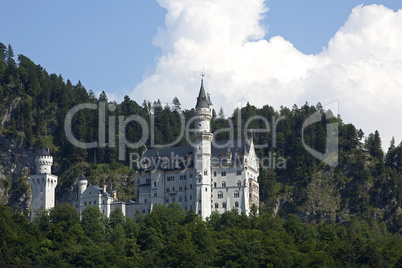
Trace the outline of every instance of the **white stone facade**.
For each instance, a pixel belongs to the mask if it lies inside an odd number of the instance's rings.
[[[30,179],[30,183],[32,191],[32,200],[31,204],[32,208],[31,213],[31,219],[34,219],[36,210],[41,209],[47,210],[53,208],[55,205],[55,189],[59,178],[51,173],[51,169],[53,162],[53,158],[46,149],[41,149],[35,157],[35,174],[31,174]]]
[[[149,150],[145,151],[140,162],[140,166],[136,173],[135,179],[137,180],[136,196],[137,202],[126,203],[126,215],[133,217],[137,211],[144,213],[150,212],[155,204],[162,204],[177,203],[186,211],[192,210],[205,220],[214,210],[223,213],[236,207],[241,212],[248,214],[252,205],[259,205],[259,185],[257,180],[259,169],[252,140],[239,140],[215,142],[210,129],[210,121],[212,117],[212,105],[209,95],[206,96],[202,82],[194,117],[195,129],[191,146],[187,146]]]
[[[108,217],[113,210],[117,208],[120,208],[124,216],[126,213],[125,204],[121,201],[116,199],[116,191],[108,192],[105,185],[102,189],[98,187],[92,185],[88,185],[88,181],[83,174],[78,180],[78,192],[77,199],[71,204],[76,208],[80,214],[88,206],[97,206],[102,214]]]

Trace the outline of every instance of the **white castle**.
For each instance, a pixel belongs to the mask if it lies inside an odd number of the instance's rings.
[[[259,172],[259,168],[252,140],[244,140],[214,141],[210,126],[210,122],[212,118],[212,104],[210,96],[206,94],[201,79],[201,86],[195,109],[195,128],[191,146],[186,146],[146,150],[143,154],[139,165],[134,176],[135,184],[135,201],[130,200],[125,203],[116,198],[116,191],[108,192],[105,186],[101,188],[88,184],[88,180],[82,175],[78,180],[78,199],[72,203],[80,213],[88,205],[98,206],[101,212],[107,216],[116,208],[120,208],[126,217],[133,217],[138,212],[149,213],[156,204],[178,203],[186,211],[192,210],[205,220],[214,211],[221,213],[237,208],[241,212],[248,214],[253,204],[258,207],[259,201],[259,185],[257,179]],[[33,209],[39,208],[41,204],[33,194]],[[54,187],[53,190],[53,199],[50,201],[54,207]]]

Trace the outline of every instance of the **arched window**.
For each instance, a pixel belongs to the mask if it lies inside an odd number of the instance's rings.
[[[224,201],[222,204],[223,209],[224,208],[226,208],[226,203]]]
[[[222,171],[221,174],[221,176],[226,176],[226,171]]]
[[[241,181],[239,180],[237,180],[237,186],[241,187],[239,186],[241,186]]]
[[[237,198],[239,197],[239,191],[235,191],[234,193],[234,197]]]
[[[239,206],[239,204],[236,200],[235,205],[235,207],[238,208]]]
[[[226,187],[226,182],[224,181],[222,181],[222,187]]]
[[[215,203],[215,208],[219,208],[219,204],[217,203]]]
[[[223,198],[223,193],[224,192],[220,191],[218,193],[218,198]]]
[[[207,175],[208,173],[206,169],[204,171],[204,175]]]
[[[214,177],[218,176],[217,175],[216,171],[214,171]]]

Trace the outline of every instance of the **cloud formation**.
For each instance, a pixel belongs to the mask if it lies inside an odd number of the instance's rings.
[[[348,19],[320,53],[315,55],[307,55],[302,53],[289,42],[280,36],[264,39],[267,30],[259,23],[267,9],[263,0],[248,0],[246,6],[242,0],[158,0],[159,4],[167,10],[164,28],[159,29],[154,38],[154,44],[162,49],[162,54],[157,60],[157,65],[153,74],[147,77],[133,90],[131,97],[141,103],[144,99],[153,100],[159,99],[163,102],[170,102],[176,95],[186,109],[195,106],[200,80],[200,73],[206,73],[205,86],[210,95],[217,111],[222,106],[227,115],[231,114],[238,101],[247,102],[258,107],[267,104],[279,109],[280,105],[291,107],[296,103],[299,107],[307,101],[311,106],[320,101],[323,105],[335,100],[339,100],[339,112],[344,121],[352,123],[367,134],[379,129],[383,142],[383,146],[386,150],[393,135],[399,143],[402,138],[402,9],[396,12],[381,5],[358,6],[353,9]]]

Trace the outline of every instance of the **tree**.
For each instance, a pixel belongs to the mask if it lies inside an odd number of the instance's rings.
[[[5,62],[6,60],[6,54],[7,48],[4,44],[0,42],[0,60]]]
[[[218,114],[218,118],[220,119],[224,119],[224,112],[222,107],[221,107]]]
[[[5,57],[7,66],[11,69],[17,68],[16,67],[16,63],[14,59],[13,60],[14,54],[13,50],[12,48],[10,44],[9,43],[7,50],[6,49],[6,53]]]
[[[88,206],[82,211],[81,216],[81,225],[84,230],[84,233],[95,242],[101,242],[105,241],[105,224],[106,220],[104,215],[100,212],[99,208],[94,206]]]
[[[173,103],[176,108],[180,110],[180,108],[181,104],[178,98],[176,97],[173,99]]]
[[[378,159],[382,161],[384,155],[381,146],[381,139],[378,131],[376,130],[374,134],[370,134],[367,139],[366,142],[366,147],[369,152],[373,157]]]

